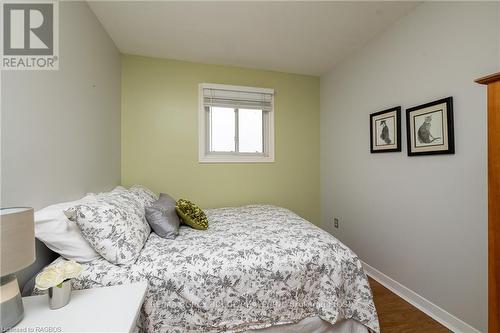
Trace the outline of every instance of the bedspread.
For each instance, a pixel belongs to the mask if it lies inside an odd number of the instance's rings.
[[[139,327],[146,332],[239,332],[281,324],[297,322],[307,317],[316,316],[333,323],[345,318],[357,320],[375,332],[380,330],[370,287],[358,257],[346,246],[332,236],[287,209],[266,205],[254,205],[235,208],[206,209],[210,227],[205,232],[182,226],[179,236],[174,240],[162,239],[152,232],[136,262],[129,266],[114,265],[101,258],[83,265],[82,275],[72,283],[75,290],[147,280],[148,290],[139,320]]]

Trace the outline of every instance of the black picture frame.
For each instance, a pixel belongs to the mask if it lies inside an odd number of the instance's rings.
[[[406,110],[406,120],[407,142],[408,156],[436,155],[447,154],[455,154],[454,129],[453,104],[453,98],[452,96],[410,108]],[[437,124],[441,125],[432,127],[436,122],[432,122],[435,115],[438,119]],[[434,128],[434,134],[430,133]],[[421,119],[417,121],[417,117]]]
[[[370,153],[376,153],[401,152],[401,106],[397,106],[389,109],[370,114]],[[377,139],[380,138],[383,133],[380,136],[378,131],[380,126],[376,126],[378,121],[382,121],[384,120],[383,116],[386,115],[390,118],[395,117],[393,121],[394,126],[393,135],[396,139],[396,142],[391,144],[387,142],[382,145],[377,145]],[[386,140],[388,139],[394,142],[394,138],[391,140],[386,134]],[[388,131],[387,126],[385,126],[382,130]]]

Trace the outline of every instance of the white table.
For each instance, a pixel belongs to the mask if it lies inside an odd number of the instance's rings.
[[[54,310],[49,309],[47,295],[24,297],[23,301],[25,313],[23,320],[6,332],[47,332],[58,333],[81,332],[134,332],[136,328],[136,323],[147,289],[146,282],[115,286],[72,291],[70,303],[60,309]]]

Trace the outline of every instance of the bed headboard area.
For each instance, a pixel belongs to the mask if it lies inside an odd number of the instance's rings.
[[[85,188],[85,190],[80,189],[79,195],[70,195],[60,190],[51,194],[49,190],[38,190],[41,200],[37,200],[33,197],[30,201],[24,200],[15,200],[13,194],[18,192],[14,191],[8,193],[2,194],[2,207],[17,206],[28,206],[33,207],[37,210],[46,206],[60,202],[71,201],[81,198],[88,192],[104,192],[110,190],[119,184],[119,177],[115,175],[113,182],[109,182],[100,186],[92,186],[90,191],[88,186],[82,184],[81,188]],[[23,296],[30,292],[33,286],[34,282],[32,278],[44,267],[56,259],[59,255],[51,250],[40,240],[36,239],[36,259],[34,263],[23,270],[16,273]],[[30,190],[31,196],[37,190],[34,186]],[[7,184],[2,183],[2,193]],[[55,178],[58,175],[51,175]],[[5,179],[2,174],[2,179]]]
[[[50,195],[50,191],[40,191],[39,194],[43,200],[38,200],[33,199],[29,202],[25,201],[20,201],[9,200],[15,192],[11,192],[10,195],[2,196],[2,207],[17,206],[29,206],[33,207],[37,210],[46,206],[61,202],[73,201],[82,197],[89,192],[104,192],[110,190],[119,184],[119,177],[114,177],[114,182],[109,184],[105,184],[101,186],[94,186],[92,191],[85,190],[85,191],[80,190],[81,195],[60,195],[64,192],[59,190],[59,191]],[[36,259],[34,263],[23,270],[16,273],[21,291],[24,296],[28,295],[31,291],[34,284],[34,279],[32,279],[41,269],[56,259],[59,255],[48,248],[44,243],[37,239],[36,240]],[[35,192],[35,188],[31,188],[31,193]],[[2,192],[4,188],[4,184],[2,184]],[[88,188],[86,185],[82,187]],[[54,198],[51,200],[48,198]],[[18,204],[15,202],[21,202]]]
[[[33,288],[34,282],[33,277],[44,267],[49,264],[58,257],[58,254],[52,251],[43,243],[36,238],[36,261],[32,265],[21,271],[16,274],[18,279],[22,296],[28,296]]]
[[[86,3],[87,2],[61,2],[59,8],[60,65],[58,71],[2,71],[1,80],[1,207],[28,206],[37,210],[55,203],[77,200],[89,192],[107,191],[120,184],[121,170],[121,147],[120,140],[121,114],[121,55],[110,38]],[[34,264],[17,275],[22,285],[41,268],[54,259],[55,254],[37,241],[37,258]]]

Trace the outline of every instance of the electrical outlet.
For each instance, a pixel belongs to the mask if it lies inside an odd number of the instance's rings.
[[[334,226],[335,228],[339,228],[339,219],[334,217]]]

